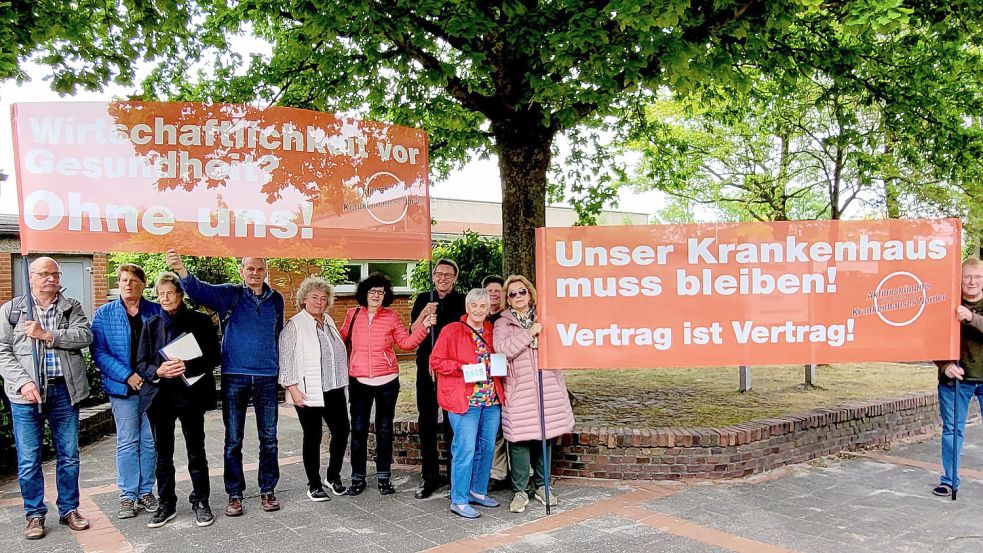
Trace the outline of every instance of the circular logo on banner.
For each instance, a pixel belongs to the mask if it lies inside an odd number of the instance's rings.
[[[878,285],[873,294],[874,311],[883,322],[889,325],[899,327],[906,326],[916,321],[925,309],[927,297],[926,285],[913,273],[902,271],[898,271],[885,276]],[[915,285],[905,285],[884,290],[884,284],[894,277],[907,277],[914,281]],[[893,315],[897,318],[905,316],[915,308],[916,303],[917,308],[912,316],[906,320],[898,321],[888,318],[885,314]]]
[[[374,174],[366,180],[363,191],[366,209],[375,220],[382,224],[394,224],[404,219],[407,215],[409,204],[409,187],[397,176],[389,172],[382,171]]]

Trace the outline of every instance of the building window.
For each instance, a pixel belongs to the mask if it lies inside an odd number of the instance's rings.
[[[378,272],[384,274],[392,281],[394,292],[398,294],[407,294],[413,292],[410,282],[410,277],[417,263],[413,261],[368,261],[360,262],[354,261],[345,265],[347,284],[337,284],[335,290],[339,293],[354,293],[357,283],[373,273]]]

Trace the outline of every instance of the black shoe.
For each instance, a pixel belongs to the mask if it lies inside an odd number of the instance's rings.
[[[210,508],[207,502],[200,502],[193,505],[193,510],[195,514],[195,524],[199,527],[205,527],[211,525],[214,521],[214,517]]]
[[[161,504],[155,512],[151,519],[147,524],[148,528],[158,528],[164,526],[169,521],[176,517],[176,511],[175,507]]]
[[[415,491],[415,499],[424,499],[428,498],[436,492],[441,486],[439,482],[432,482],[424,481]]]
[[[322,502],[329,501],[330,497],[323,488],[309,488],[306,495],[311,501],[316,502]]]
[[[341,496],[346,495],[347,489],[342,483],[341,478],[336,478],[332,480],[326,479],[324,482],[327,487],[330,488],[331,492],[336,496]]]
[[[390,479],[386,478],[379,478],[378,481],[378,489],[381,495],[387,495],[394,494],[396,491],[391,483]]]
[[[351,484],[347,490],[347,495],[352,496],[356,496],[362,493],[366,488],[366,484],[365,480],[352,480]]]
[[[489,481],[488,490],[489,492],[494,491],[512,491],[512,486],[510,481],[506,479],[499,479],[491,478]]]

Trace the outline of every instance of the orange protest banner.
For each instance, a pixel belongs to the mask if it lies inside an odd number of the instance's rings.
[[[537,267],[538,313],[544,328],[539,347],[539,368],[554,369],[829,363],[871,361],[908,361],[958,358],[959,327],[954,314],[960,299],[961,227],[957,219],[940,220],[819,221],[731,224],[549,228],[537,229]]]
[[[418,259],[430,256],[427,137],[419,130],[291,108],[260,109],[245,105],[132,102],[15,103],[11,109],[20,206],[22,247],[25,251],[130,251],[153,252],[175,247],[185,254],[212,256],[323,257],[373,259]]]

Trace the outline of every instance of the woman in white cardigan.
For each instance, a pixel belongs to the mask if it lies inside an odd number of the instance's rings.
[[[333,290],[328,282],[318,277],[308,277],[301,284],[295,296],[301,311],[287,322],[280,336],[279,345],[280,372],[278,381],[287,391],[286,402],[295,406],[303,432],[302,457],[308,480],[308,498],[315,502],[328,501],[331,497],[325,492],[320,476],[320,448],[323,430],[322,421],[326,422],[330,432],[329,461],[324,481],[335,495],[343,495],[347,488],[342,484],[340,474],[350,431],[345,387],[348,383],[347,351],[339,332],[327,311],[334,299]]]

